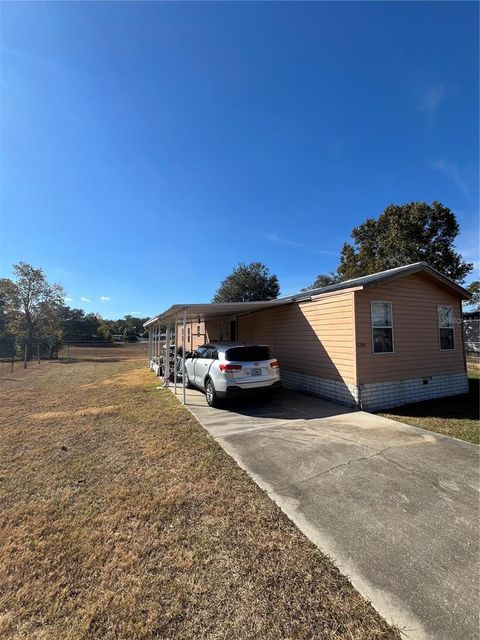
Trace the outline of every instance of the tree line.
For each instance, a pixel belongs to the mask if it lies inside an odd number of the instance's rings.
[[[341,249],[338,266],[334,272],[321,274],[304,290],[323,287],[339,282],[416,262],[423,261],[457,283],[462,283],[473,270],[473,265],[464,261],[453,245],[460,229],[454,213],[440,203],[411,202],[403,205],[390,205],[376,218],[368,218],[351,232],[352,242],[346,242]],[[121,335],[127,340],[135,340],[144,333],[143,324],[147,319],[129,315],[117,320],[105,320],[98,314],[86,313],[81,309],[71,308],[65,304],[65,292],[60,284],[49,284],[42,270],[21,261],[13,267],[14,278],[0,278],[0,357],[6,349],[40,348],[42,354],[51,354],[64,342],[110,341],[113,335]],[[213,302],[233,302],[275,300],[281,291],[278,279],[261,261],[248,264],[241,263],[221,283],[213,298]],[[480,304],[479,283],[477,279],[468,286],[473,296],[471,302],[476,305]]]
[[[42,355],[52,356],[64,342],[110,342],[113,335],[121,335],[126,341],[134,341],[144,333],[143,324],[147,319],[126,315],[123,319],[113,320],[103,319],[99,314],[85,313],[82,309],[72,308],[65,304],[65,292],[61,284],[49,284],[42,269],[33,267],[23,261],[13,266],[13,279],[5,278],[0,279],[0,356],[9,356],[16,352],[23,354],[25,347],[32,355],[38,349]]]

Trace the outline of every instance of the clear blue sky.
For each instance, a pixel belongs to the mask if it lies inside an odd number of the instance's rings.
[[[478,261],[478,4],[472,2],[328,3],[2,3],[1,10],[1,181],[0,272],[7,276],[12,263],[22,260],[43,267],[48,277],[65,285],[71,304],[113,318],[127,313],[154,314],[173,303],[209,301],[219,283],[239,261],[262,260],[279,276],[283,294],[291,293],[311,283],[317,274],[335,269],[339,250],[352,229],[368,216],[376,216],[390,203],[437,199],[454,210],[463,229],[457,245],[466,259]]]

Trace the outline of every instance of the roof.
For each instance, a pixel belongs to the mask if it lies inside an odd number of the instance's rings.
[[[468,291],[424,262],[418,262],[361,277],[344,281],[320,288],[311,289],[286,297],[269,301],[228,303],[181,304],[174,305],[159,315],[148,320],[143,326],[146,327],[154,322],[176,317],[180,320],[185,316],[187,320],[199,318],[203,319],[214,318],[226,315],[241,315],[267,308],[298,302],[308,301],[321,295],[341,290],[369,288],[381,283],[416,273],[424,273],[439,285],[452,291],[461,299],[468,299],[472,296]]]
[[[468,291],[430,266],[425,262],[418,262],[407,265],[390,269],[388,270],[357,278],[344,281],[324,287],[305,291],[304,295],[311,297],[324,293],[356,287],[360,287],[364,288],[387,280],[414,274],[420,272],[424,272],[436,279],[445,286],[454,289],[463,299],[469,299],[471,295]]]
[[[145,327],[156,321],[160,321],[175,317],[181,320],[185,315],[187,320],[214,318],[225,315],[240,315],[267,308],[287,303],[284,299],[275,299],[277,300],[250,302],[226,303],[182,304],[175,304],[157,316],[148,320],[144,325]]]

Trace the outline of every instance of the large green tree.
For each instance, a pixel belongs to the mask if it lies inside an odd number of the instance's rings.
[[[280,289],[277,276],[270,273],[270,271],[262,262],[253,262],[249,264],[241,263],[222,281],[220,286],[213,298],[213,302],[236,302],[259,301],[266,301],[274,299],[278,297]]]
[[[53,342],[58,343],[61,339],[62,328],[61,313],[63,306],[64,291],[60,284],[49,284],[42,269],[37,269],[26,263],[21,262],[13,266],[13,279],[6,278],[0,279],[0,297],[3,303],[4,313],[8,319],[8,328],[21,342],[30,345],[48,339]]]
[[[420,261],[425,262],[452,280],[461,283],[472,270],[473,265],[465,262],[459,253],[455,251],[454,242],[459,232],[459,226],[454,213],[439,202],[434,201],[430,204],[423,202],[413,202],[402,205],[389,205],[377,219],[369,218],[363,223],[352,230],[353,244],[345,243],[341,252],[338,274],[340,281],[358,277]]]
[[[470,299],[466,304],[473,306],[477,309],[480,309],[480,283],[479,279],[471,282],[467,288],[472,295]]]

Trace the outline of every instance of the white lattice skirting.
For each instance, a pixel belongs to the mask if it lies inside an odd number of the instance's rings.
[[[370,410],[378,410],[441,397],[456,395],[468,392],[468,379],[465,373],[459,373],[410,379],[358,385],[348,384],[342,381],[325,379],[301,373],[285,370],[281,370],[282,382],[285,387],[321,397],[345,405]]]

